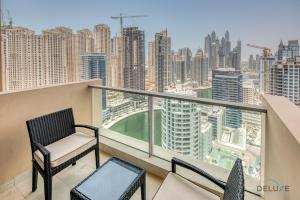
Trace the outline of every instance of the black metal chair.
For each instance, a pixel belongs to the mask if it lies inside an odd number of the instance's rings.
[[[154,198],[154,200],[185,199],[193,200],[194,199],[220,199],[220,197],[205,190],[199,187],[195,184],[179,175],[176,174],[176,164],[182,167],[190,170],[204,177],[212,182],[224,190],[223,200],[244,200],[244,179],[242,163],[241,159],[237,159],[229,175],[227,182],[225,183],[215,178],[209,174],[202,170],[184,161],[180,160],[176,158],[172,158],[172,172],[170,172],[157,193]]]
[[[52,177],[59,172],[70,165],[75,165],[77,160],[81,158],[90,152],[95,150],[96,164],[96,168],[99,168],[99,132],[98,128],[92,126],[75,124],[73,114],[72,108],[66,109],[49,114],[26,121],[27,127],[29,133],[32,153],[32,192],[36,191],[37,185],[38,172],[41,174],[44,180],[44,184],[45,200],[52,200]],[[86,128],[94,131],[94,136],[74,131],[76,127]]]

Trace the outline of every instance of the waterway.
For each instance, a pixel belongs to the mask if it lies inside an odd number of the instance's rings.
[[[148,142],[148,112],[141,112],[132,115],[123,119],[119,121],[109,128],[111,130],[137,139]],[[161,111],[159,110],[155,110],[154,115],[155,120],[154,121],[154,130],[154,139],[155,145],[161,146]]]
[[[148,112],[144,111],[146,112],[140,112],[129,116],[117,122],[109,128],[111,130],[137,139],[148,142]],[[154,126],[155,130],[154,129],[155,134],[154,139],[155,145],[161,146],[161,110],[155,110],[155,122]],[[200,89],[196,90],[198,95],[198,97],[205,98],[211,98],[211,88],[207,88],[203,89]]]

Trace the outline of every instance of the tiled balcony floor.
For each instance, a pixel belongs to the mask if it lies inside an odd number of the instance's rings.
[[[78,161],[75,166],[71,166],[62,171],[53,177],[53,200],[65,200],[70,199],[70,190],[75,186],[82,180],[95,170],[95,162],[94,153],[92,152],[85,157]],[[0,199],[11,200],[22,200],[26,199],[35,200],[44,200],[43,178],[39,175],[38,181],[38,185],[37,189],[33,194],[31,191],[31,170],[16,177],[13,182],[5,186],[1,186],[0,191]],[[146,179],[146,185],[147,199],[152,199],[152,198],[162,182],[161,178],[147,172]],[[102,152],[100,154],[100,162],[101,164],[108,160],[111,156]],[[140,194],[140,188],[134,195],[131,199],[137,200],[141,199]]]

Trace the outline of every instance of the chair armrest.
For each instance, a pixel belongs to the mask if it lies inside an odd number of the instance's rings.
[[[74,127],[86,128],[94,131],[95,135],[95,136],[98,140],[99,136],[99,128],[89,125],[77,124],[75,124]]]
[[[44,158],[44,170],[49,171],[50,171],[51,166],[50,161],[50,153],[42,144],[35,142],[33,142],[34,147],[38,148],[36,149],[40,151]]]
[[[47,156],[51,155],[50,154],[50,152],[42,145],[39,143],[35,142],[33,143],[36,148],[41,152],[44,157]]]
[[[186,162],[176,158],[172,158],[172,172],[175,173],[176,173],[176,165],[178,165],[185,168],[190,170],[204,177],[220,187],[220,188],[225,189],[225,184],[221,181],[212,176],[204,171]]]

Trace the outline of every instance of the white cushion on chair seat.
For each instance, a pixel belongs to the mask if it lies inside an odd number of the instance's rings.
[[[50,157],[51,167],[56,167],[65,162],[80,154],[86,150],[93,146],[97,143],[96,137],[82,133],[78,132],[55,142],[45,147],[50,153]],[[34,152],[34,158],[38,163],[43,170],[44,168],[44,158],[42,154],[39,150],[38,150]]]
[[[178,175],[174,173],[170,172],[167,176],[153,199],[154,200],[220,200],[220,197],[212,193],[211,193]]]

